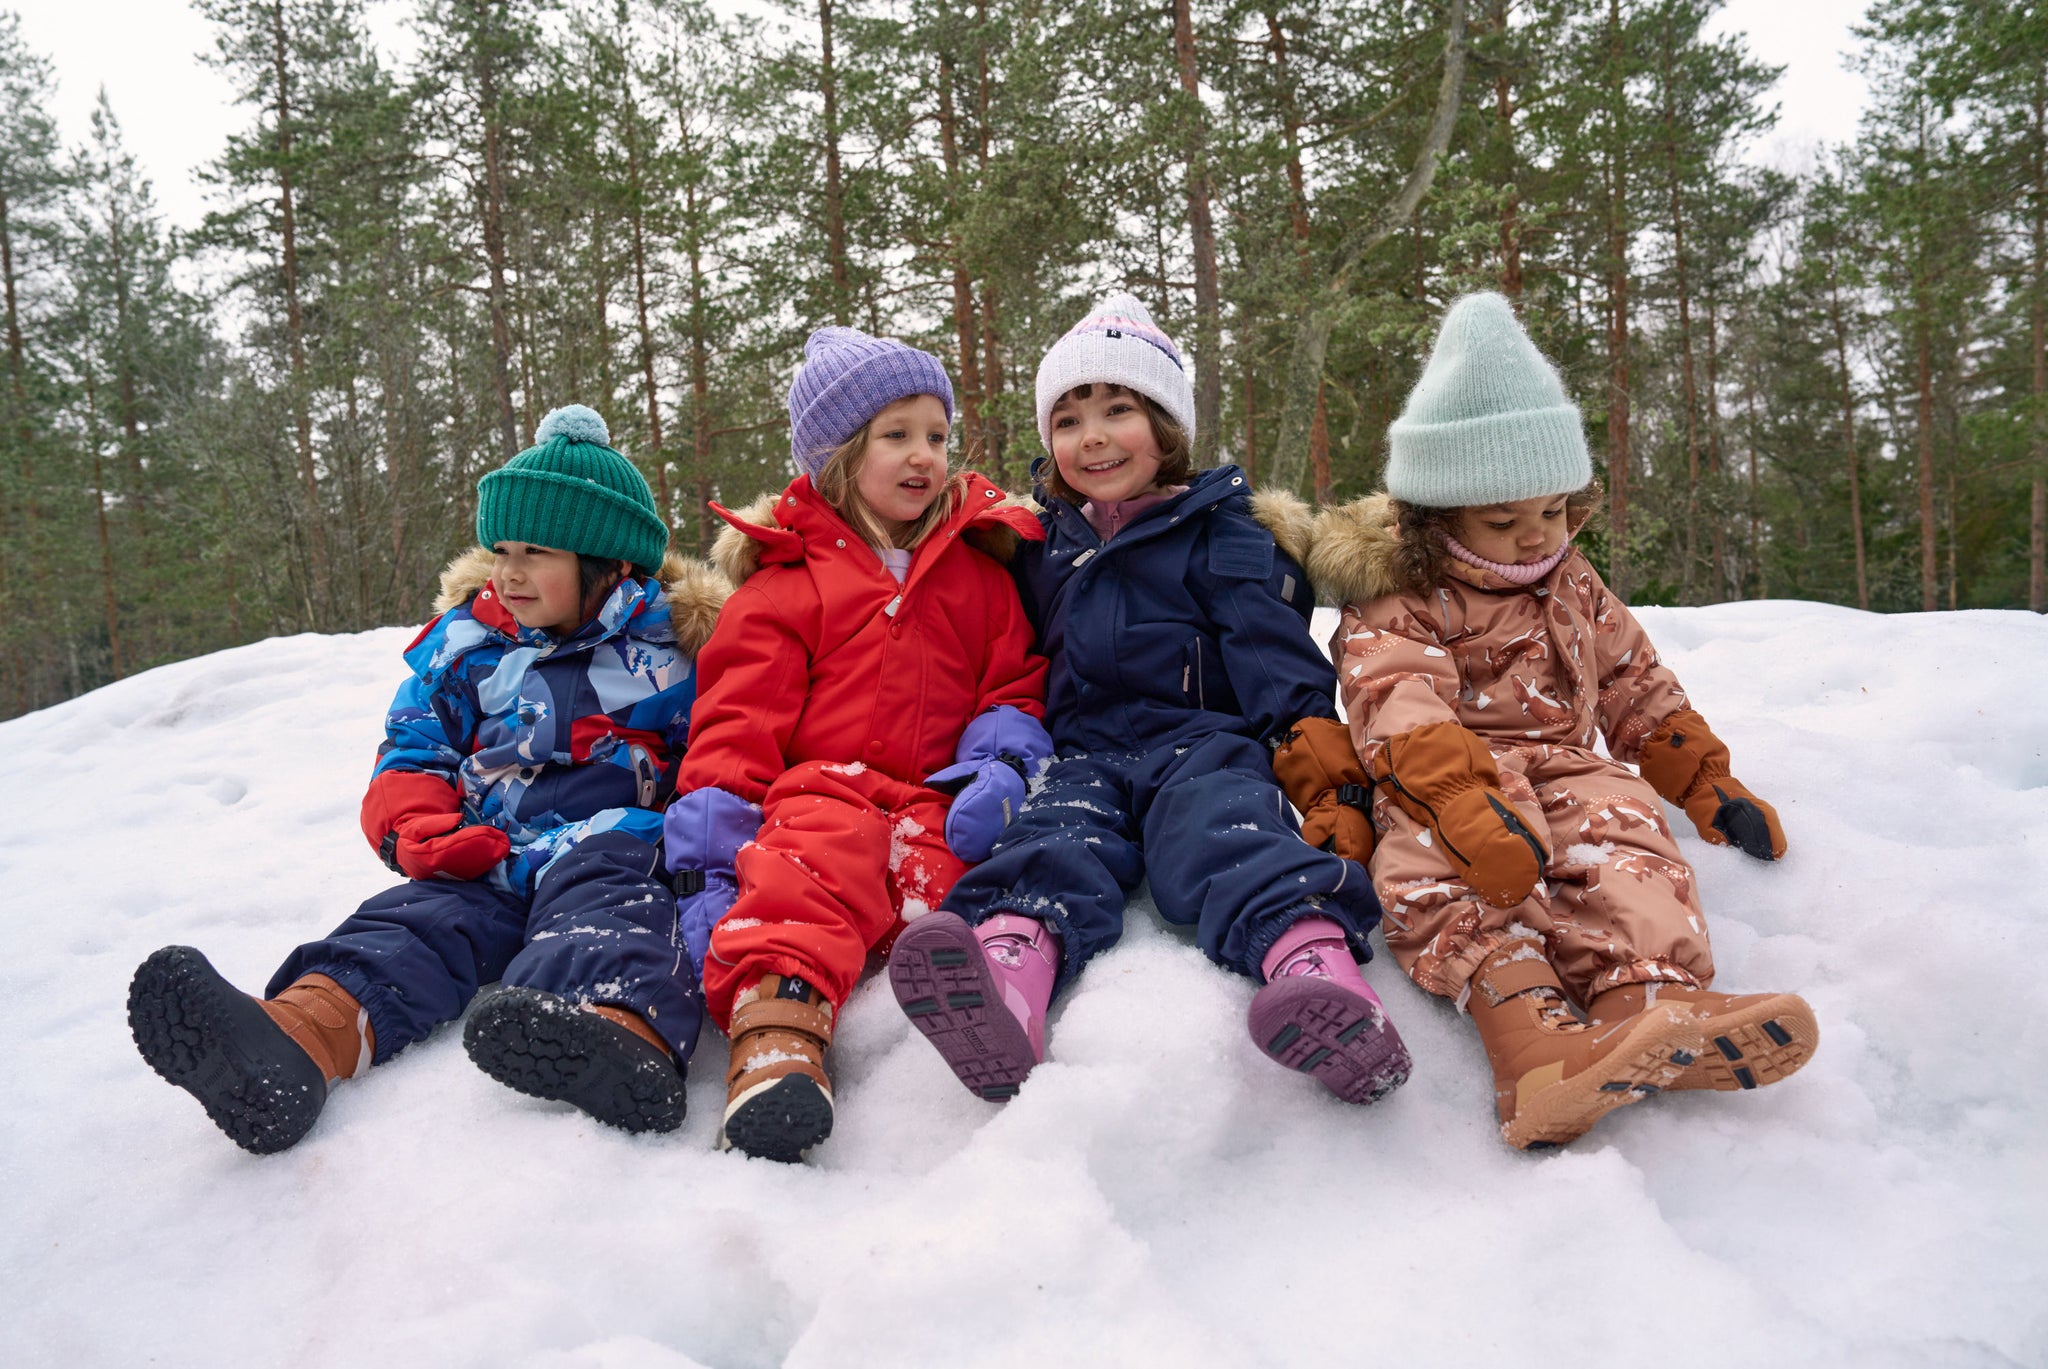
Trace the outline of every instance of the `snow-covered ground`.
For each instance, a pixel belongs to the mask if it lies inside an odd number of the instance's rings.
[[[357,833],[356,809],[407,631],[273,640],[160,669],[0,727],[0,1043],[0,1362],[8,1365],[617,1366],[1221,1365],[2048,1365],[2048,622],[2020,612],[1883,617],[1783,601],[1641,614],[1752,787],[1780,807],[1793,849],[1775,868],[1681,837],[1699,872],[1724,988],[1801,990],[1823,1025],[1817,1059],[1792,1081],[1755,1093],[1670,1095],[1615,1114],[1568,1151],[1523,1156],[1496,1139],[1485,1060],[1468,1024],[1379,961],[1368,968],[1416,1055],[1413,1081],[1376,1108],[1349,1108],[1256,1054],[1242,1024],[1253,985],[1215,969],[1140,899],[1121,946],[1098,961],[1055,1012],[1052,1060],[1001,1110],[967,1095],[872,978],[846,1008],[836,1050],[837,1134],[803,1167],[714,1152],[726,1043],[707,1034],[680,1134],[633,1138],[501,1088],[471,1066],[452,1027],[336,1094],[311,1137],[283,1156],[248,1157],[140,1061],[122,1010],[132,968],[160,944],[195,943],[247,988],[390,879]]]

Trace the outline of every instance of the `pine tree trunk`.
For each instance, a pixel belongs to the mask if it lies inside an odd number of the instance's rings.
[[[691,509],[693,537],[700,555],[708,552],[711,539],[708,504],[712,496],[710,473],[711,442],[708,391],[708,349],[704,308],[705,281],[701,263],[702,226],[699,214],[695,179],[686,185],[685,202],[689,225],[687,232],[689,276],[689,362],[692,404],[692,472],[697,496]]]
[[[1213,466],[1220,443],[1221,390],[1220,311],[1216,241],[1212,219],[1205,117],[1201,102],[1196,44],[1190,0],[1173,0],[1174,46],[1182,90],[1188,101],[1186,130],[1187,194],[1193,255],[1196,316],[1195,357],[1195,463],[1201,467]]]
[[[1290,218],[1304,293],[1313,291],[1314,278],[1310,221],[1300,149],[1300,122],[1288,60],[1285,30],[1279,22],[1277,10],[1269,7],[1265,12],[1278,81],[1287,157],[1286,165],[1290,194]],[[1325,385],[1319,377],[1309,438],[1309,462],[1317,503],[1328,503],[1333,482],[1328,437]]]
[[[491,325],[494,397],[497,405],[501,460],[509,460],[519,452],[517,421],[511,395],[512,341],[507,304],[507,252],[504,229],[505,192],[500,144],[502,115],[493,56],[490,50],[492,30],[486,0],[469,0],[479,20],[474,73],[477,79],[483,143],[484,177],[478,188],[482,236],[488,271],[487,299]]]
[[[2031,187],[2032,287],[2030,306],[2032,364],[2031,391],[2034,407],[2030,447],[2034,470],[2031,492],[2029,573],[2029,608],[2037,613],[2048,612],[2048,74],[2036,67],[2032,108],[2032,183]]]
[[[1934,503],[1933,424],[1933,394],[1930,338],[1924,296],[1917,301],[1919,312],[1915,325],[1918,405],[1918,469],[1921,557],[1922,611],[1933,611],[1938,607],[1936,518]]]
[[[274,0],[271,9],[279,168],[280,260],[287,315],[287,338],[291,376],[291,399],[311,565],[313,619],[309,626],[319,626],[328,612],[330,571],[325,524],[321,513],[318,476],[311,443],[310,384],[305,348],[296,241],[296,213],[292,167],[293,149],[290,83],[282,0]]]
[[[1672,88],[1672,31],[1668,22],[1660,26],[1662,41],[1662,76],[1670,221],[1672,238],[1681,369],[1681,393],[1687,461],[1687,490],[1681,596],[1684,603],[1695,603],[1696,573],[1698,559],[1700,459],[1697,418],[1698,403],[1691,329],[1689,283],[1686,257],[1683,207],[1678,161],[1675,94]]]
[[[1499,230],[1501,267],[1500,286],[1502,293],[1518,306],[1523,283],[1518,193],[1515,180],[1515,147],[1513,133],[1513,117],[1516,110],[1513,100],[1511,71],[1504,61],[1495,76],[1495,103],[1496,125],[1503,152],[1503,186]],[[1495,31],[1505,40],[1512,0],[1496,0],[1491,17]]]
[[[664,524],[674,517],[668,479],[654,361],[655,351],[649,313],[645,243],[645,189],[641,163],[638,114],[628,74],[621,94],[626,103],[623,122],[632,199],[630,220],[635,283],[635,299],[638,335],[638,353],[649,427],[649,456],[655,476],[655,494]]]
[[[1829,264],[1830,312],[1835,340],[1842,399],[1844,451],[1849,487],[1852,536],[1854,551],[1858,608],[1867,611],[1869,606],[1866,548],[1860,491],[1860,461],[1854,433],[1854,403],[1846,340],[1846,327],[1842,314],[1836,265],[1831,255]]]
[[[833,0],[818,0],[821,41],[820,90],[823,105],[827,250],[828,263],[833,286],[834,322],[844,327],[851,323],[851,287],[844,223],[844,201],[837,107],[838,95],[832,40]]]
[[[951,266],[953,312],[960,383],[961,448],[969,464],[979,464],[984,456],[981,426],[982,395],[979,360],[976,354],[973,291],[957,221],[947,243]],[[953,87],[955,78],[949,12],[942,3],[937,14],[941,31],[938,86],[938,103],[942,153],[951,211],[957,216],[960,211],[960,161]]]
[[[1608,415],[1610,504],[1610,584],[1625,601],[1630,587],[1628,532],[1631,462],[1628,292],[1627,153],[1626,145],[1625,42],[1618,0],[1609,0],[1610,73],[1606,165],[1609,396]]]
[[[101,563],[104,617],[109,644],[111,679],[119,680],[125,674],[120,632],[115,572],[107,514],[108,497],[99,427],[94,370],[89,363],[83,380],[87,407],[87,433],[92,452],[94,502]]]

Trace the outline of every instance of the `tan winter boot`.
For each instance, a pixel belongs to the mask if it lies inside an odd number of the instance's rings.
[[[1746,1090],[1777,1082],[1802,1068],[1818,1045],[1818,1026],[1810,1006],[1799,996],[1787,993],[1766,993],[1736,996],[1674,983],[1637,983],[1614,987],[1597,996],[1588,1007],[1588,1015],[1597,1025],[1621,1022],[1657,1004],[1679,1004],[1691,1011],[1708,1045],[1668,1089]]]
[[[315,973],[302,976],[270,999],[258,1001],[265,1013],[321,1068],[330,1085],[366,1073],[374,1056],[374,1034],[366,1011],[341,985],[326,975]]]
[[[833,1008],[811,984],[801,978],[770,975],[738,996],[729,1029],[732,1045],[728,1079],[728,1098],[720,1144],[754,1156],[786,1162],[800,1161],[804,1151],[830,1135],[833,1118],[832,1088],[824,1066],[824,1053],[832,1038]]]
[[[131,1032],[143,1058],[163,1079],[196,1097],[211,1120],[238,1145],[254,1154],[272,1154],[296,1144],[314,1126],[333,1083],[364,1072],[374,1057],[374,1036],[362,1006],[333,980],[320,974],[301,977],[272,1000],[260,1000],[236,990],[195,947],[171,946],[159,949],[137,968],[130,985],[127,1008]]]
[[[1704,1038],[1687,1010],[1663,1003],[1616,1024],[1595,1026],[1579,1022],[1568,1009],[1559,980],[1536,940],[1516,940],[1494,950],[1474,973],[1466,1006],[1480,1033],[1494,1071],[1496,1097],[1503,1138],[1517,1148],[1550,1148],[1576,1139],[1609,1112],[1669,1087],[1704,1049]]]

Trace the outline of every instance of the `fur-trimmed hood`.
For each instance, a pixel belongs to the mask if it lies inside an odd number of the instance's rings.
[[[1298,556],[1322,596],[1336,603],[1366,603],[1397,591],[1401,588],[1394,562],[1400,543],[1393,498],[1383,491],[1313,514],[1305,555]]]
[[[678,650],[693,658],[709,638],[723,604],[734,584],[705,561],[670,550],[654,576],[664,590]],[[433,608],[437,614],[468,603],[489,581],[495,559],[489,547],[475,546],[459,555],[444,568]]]

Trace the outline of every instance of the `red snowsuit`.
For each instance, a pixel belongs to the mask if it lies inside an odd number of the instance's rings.
[[[719,536],[713,557],[737,586],[698,662],[699,691],[677,790],[715,785],[764,808],[760,835],[738,853],[736,902],[712,931],[704,976],[709,1012],[724,1027],[737,992],[766,974],[801,975],[837,1007],[852,990],[870,950],[889,939],[898,924],[936,907],[965,867],[943,839],[949,796],[923,785],[925,777],[954,763],[959,736],[975,714],[1005,704],[1042,719],[1046,667],[1010,576],[1000,563],[962,538],[1044,537],[1038,521],[979,475],[968,474],[961,507],[917,548],[903,585],[804,477],[737,514],[711,505],[731,526]]]

